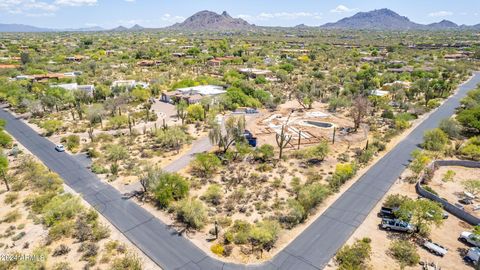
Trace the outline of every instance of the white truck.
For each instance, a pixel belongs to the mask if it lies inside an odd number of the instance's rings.
[[[462,232],[460,235],[459,240],[466,243],[476,247],[480,247],[480,237],[477,235],[471,232]]]

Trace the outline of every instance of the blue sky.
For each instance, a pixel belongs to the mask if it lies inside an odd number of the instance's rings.
[[[309,25],[319,25],[352,15],[359,11],[368,11],[373,9],[388,8],[419,23],[429,23],[446,19],[451,20],[459,24],[475,24],[480,23],[480,0],[360,0],[265,0],[128,0],[0,0],[0,23],[16,23],[27,24],[44,27],[61,28],[100,26],[110,28],[120,25],[131,26],[136,23],[148,27],[156,27],[167,26],[180,21],[200,10],[209,10],[217,12],[221,12],[225,10],[235,17],[241,17],[253,24],[270,26],[292,26],[302,23]]]

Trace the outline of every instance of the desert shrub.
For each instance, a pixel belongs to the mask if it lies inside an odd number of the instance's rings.
[[[219,256],[222,256],[225,250],[223,245],[219,243],[215,244],[211,246],[211,251],[215,254]]]
[[[65,220],[69,220],[75,217],[83,208],[78,197],[76,197],[71,194],[63,194],[54,197],[44,206],[42,210],[43,218],[43,223],[48,227]]]
[[[200,229],[204,226],[207,219],[207,213],[205,207],[202,202],[196,199],[189,198],[185,198],[177,203],[175,207],[177,217],[181,222],[185,223],[188,227],[196,229]]]
[[[187,114],[189,119],[193,121],[203,121],[205,116],[205,112],[203,106],[200,104],[192,104],[187,107]]]
[[[336,167],[335,171],[331,178],[330,177],[329,182],[330,188],[334,191],[338,191],[338,190],[346,181],[350,179],[355,175],[356,171],[356,165],[353,163],[345,163],[343,164],[337,164]]]
[[[248,221],[240,220],[235,220],[235,221],[232,227],[225,235],[225,241],[227,244],[232,242],[236,244],[246,244],[248,241],[249,234],[252,228],[252,226]]]
[[[100,240],[108,238],[110,235],[110,231],[108,227],[108,226],[98,223],[100,222],[95,222],[92,227],[92,240],[95,241],[100,241]]]
[[[279,223],[275,220],[266,220],[257,223],[250,231],[249,236],[249,240],[253,246],[258,246],[267,251],[271,249],[278,238],[279,233],[281,228]]]
[[[463,110],[459,113],[458,114],[456,118],[461,124],[463,126],[469,130],[476,134],[480,133],[480,105],[476,105],[478,106],[472,108]]]
[[[48,136],[52,135],[53,134],[58,131],[62,127],[63,123],[62,121],[53,119],[49,119],[42,122],[41,122],[39,126],[45,130],[45,135]]]
[[[22,231],[22,232],[19,233],[13,237],[12,236],[12,241],[17,241],[24,237],[26,234],[26,233]]]
[[[53,252],[52,256],[54,257],[58,256],[62,256],[69,253],[71,249],[67,246],[64,244],[60,244]]]
[[[437,128],[436,129],[430,130],[425,132],[424,137],[424,141],[422,145],[423,148],[427,150],[434,151],[442,151],[445,147],[449,141],[448,137],[441,129]]]
[[[6,133],[2,130],[0,130],[0,146],[4,148],[8,148],[12,147],[13,140],[11,136]]]
[[[189,189],[189,184],[185,178],[180,175],[176,173],[161,173],[156,182],[153,192],[157,203],[162,207],[167,207],[173,202],[184,198],[188,195]]]
[[[410,164],[409,167],[414,173],[418,175],[420,173],[421,173],[430,162],[431,161],[431,157],[426,153],[418,150],[415,150],[412,154],[413,160]]]
[[[442,180],[442,181],[446,182],[453,181],[454,178],[456,174],[455,171],[451,170],[449,170],[443,175]]]
[[[70,151],[75,151],[80,145],[80,137],[77,135],[69,135],[67,136],[62,138],[60,142],[64,143],[66,148]]]
[[[398,261],[402,269],[408,266],[414,266],[418,264],[420,260],[420,257],[414,244],[406,240],[394,240],[390,245],[388,252],[394,259]]]
[[[480,136],[476,136],[478,137],[473,137],[468,140],[460,149],[460,154],[466,158],[477,161],[480,161]]]
[[[369,149],[361,150],[357,155],[357,159],[358,163],[362,164],[366,164],[372,159],[376,152],[376,149],[373,147],[369,147]]]
[[[206,199],[204,200],[214,205],[218,205],[220,202],[223,196],[223,194],[222,187],[219,185],[217,184],[213,184],[209,186],[203,196]]]
[[[73,231],[73,226],[74,222],[70,220],[66,220],[66,221],[57,222],[49,228],[48,235],[50,239],[55,240],[61,239],[63,237],[69,237],[72,235]]]
[[[403,204],[405,202],[411,199],[407,197],[408,196],[397,194],[392,194],[387,196],[383,204],[384,207],[391,208],[396,208]]]
[[[105,174],[109,172],[109,169],[96,162],[94,162],[91,167],[91,171],[96,174]]]
[[[456,120],[452,118],[448,118],[442,120],[439,125],[439,128],[444,132],[451,138],[459,138],[462,130],[462,128],[459,122]]]
[[[433,188],[427,185],[424,185],[421,187],[425,188],[423,189],[433,194],[438,196],[439,194],[434,190],[433,189]]]
[[[89,242],[83,242],[80,246],[78,250],[78,252],[84,253],[82,255],[82,260],[84,260],[88,261],[91,257],[95,257],[98,253],[99,247],[95,243]]]
[[[263,162],[266,162],[273,159],[274,155],[274,147],[271,145],[267,144],[263,144],[254,151],[254,158]]]
[[[211,176],[218,170],[221,165],[221,161],[220,160],[215,154],[211,153],[200,153],[195,156],[195,158],[192,162],[192,168],[193,172],[202,177],[207,177]]]
[[[290,199],[287,203],[287,208],[285,212],[285,213],[280,216],[280,221],[288,228],[292,228],[304,221],[307,215],[307,214],[304,208],[301,203],[294,199]]]
[[[319,204],[330,194],[330,190],[327,186],[316,183],[312,183],[314,184],[306,185],[301,188],[298,194],[298,202],[303,208],[305,212],[308,212]]]
[[[59,262],[57,263],[52,266],[52,270],[73,270],[73,266],[72,268],[68,262]]]
[[[143,264],[140,258],[135,254],[130,253],[126,253],[123,257],[119,258],[116,258],[113,262],[110,268],[112,270],[142,270],[143,266]]]
[[[21,214],[19,210],[17,209],[15,209],[5,214],[2,220],[2,222],[9,223],[15,222],[21,218]]]
[[[185,144],[189,143],[192,139],[181,127],[176,126],[165,129],[160,129],[156,132],[155,136],[156,142],[161,147],[168,150],[178,150]]]
[[[338,263],[339,269],[344,270],[360,270],[369,268],[368,264],[371,256],[371,238],[364,238],[360,240],[356,240],[354,244],[350,245],[346,245],[340,249],[337,253],[334,260]]]
[[[110,118],[108,123],[109,125],[112,129],[118,129],[127,127],[128,121],[128,117],[124,115],[117,115]]]
[[[17,192],[12,192],[5,195],[4,203],[7,204],[11,204],[15,202],[18,198],[18,196],[19,196]]]

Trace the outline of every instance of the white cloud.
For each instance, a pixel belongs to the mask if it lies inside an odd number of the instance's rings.
[[[5,11],[12,14],[22,14],[26,16],[34,17],[45,16],[53,16],[58,7],[52,4],[46,2],[33,0],[0,0],[0,10]]]
[[[356,10],[355,8],[348,8],[347,6],[343,5],[339,5],[334,9],[330,10],[331,13],[347,13],[352,12]]]
[[[97,0],[55,0],[53,3],[45,1],[39,0],[0,0],[0,11],[4,11],[11,14],[19,14],[30,17],[37,17],[54,16],[55,12],[59,10],[60,6],[68,6],[72,7],[87,6],[97,5]]]
[[[73,7],[82,6],[90,6],[95,5],[97,4],[97,0],[55,0],[54,4],[65,6],[75,6]]]
[[[437,12],[433,12],[428,14],[429,17],[441,17],[452,16],[453,14],[453,12],[447,11],[439,11]]]
[[[300,18],[310,18],[321,19],[321,15],[320,13],[300,12],[283,12],[271,13],[263,12],[261,13],[256,15],[240,14],[235,17],[238,17],[246,20],[259,21],[265,21],[274,19],[291,20],[297,19]]]

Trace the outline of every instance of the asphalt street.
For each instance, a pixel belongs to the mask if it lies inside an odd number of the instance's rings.
[[[185,238],[132,201],[122,199],[122,194],[109,185],[104,183],[73,157],[65,153],[57,153],[54,149],[54,144],[41,136],[25,124],[6,111],[0,109],[0,117],[7,120],[6,130],[41,160],[48,167],[59,174],[71,188],[80,194],[149,257],[164,269],[203,269],[207,270],[224,269],[290,269],[295,270],[322,269],[336,252],[347,240],[398,178],[410,159],[410,153],[421,143],[424,131],[435,128],[442,119],[449,117],[453,114],[461,99],[480,82],[480,73],[476,73],[473,79],[460,87],[458,92],[427,118],[393,149],[375,164],[331,206],[301,234],[271,260],[260,265],[241,265],[222,262],[209,256]]]

